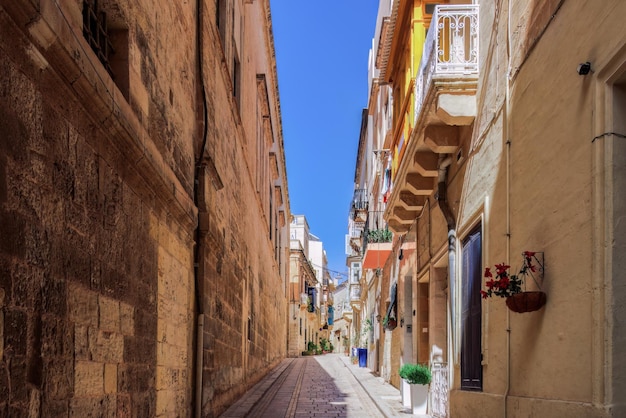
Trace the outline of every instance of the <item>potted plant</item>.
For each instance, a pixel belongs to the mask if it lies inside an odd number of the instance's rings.
[[[537,272],[543,275],[543,265],[536,256],[541,253],[528,251],[523,251],[523,265],[518,274],[509,274],[509,270],[510,266],[504,263],[495,265],[495,278],[489,266],[485,270],[484,276],[486,279],[486,290],[481,290],[481,296],[485,299],[489,297],[498,296],[506,299],[506,304],[512,311],[520,313],[535,311],[544,306],[547,300],[545,292],[541,291],[540,284],[536,281],[533,273]],[[529,274],[532,278],[539,290],[535,291],[522,291],[522,285],[526,284],[524,280]],[[533,259],[537,261],[538,267],[532,263]]]
[[[399,376],[409,384],[412,414],[427,414],[428,395],[429,385],[432,379],[432,375],[428,366],[420,364],[406,363],[402,365],[399,371]]]

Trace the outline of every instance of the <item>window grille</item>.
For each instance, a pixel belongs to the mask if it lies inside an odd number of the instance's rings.
[[[98,9],[98,0],[83,1],[83,35],[96,55],[112,78],[114,76],[109,60],[110,55],[114,54],[114,52],[107,29],[106,13]]]

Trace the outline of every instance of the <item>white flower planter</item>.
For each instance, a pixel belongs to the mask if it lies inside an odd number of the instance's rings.
[[[401,379],[401,387],[402,403],[403,407],[408,408],[412,408],[411,397],[411,386],[405,379]]]
[[[416,415],[417,414],[425,415],[427,412],[428,398],[429,390],[429,386],[427,385],[412,384],[408,386],[410,386],[412,414]]]

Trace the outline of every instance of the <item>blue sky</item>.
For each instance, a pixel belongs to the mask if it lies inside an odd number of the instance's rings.
[[[312,233],[322,240],[327,253],[329,269],[345,273],[345,236],[347,232],[348,212],[353,192],[355,160],[361,121],[361,112],[367,105],[367,61],[375,28],[378,0],[335,0],[331,1],[281,0],[270,0],[277,66],[290,201],[292,214],[305,214]]]

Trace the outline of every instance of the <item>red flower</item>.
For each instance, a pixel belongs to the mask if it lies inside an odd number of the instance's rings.
[[[537,253],[530,251],[526,251],[523,253],[526,258],[530,258],[534,256]]]
[[[486,286],[490,289],[492,289],[496,284],[496,282],[492,279],[486,282]]]
[[[480,292],[483,299],[485,299],[489,296],[487,292],[482,290]]]
[[[488,266],[485,270],[484,277],[493,277],[489,267]]]
[[[503,263],[501,264],[496,264],[496,268],[497,272],[498,275],[505,274],[506,274],[506,270],[510,268],[510,266]]]
[[[499,281],[498,285],[500,288],[501,289],[506,289],[509,285],[510,281],[508,277],[502,277]]]

